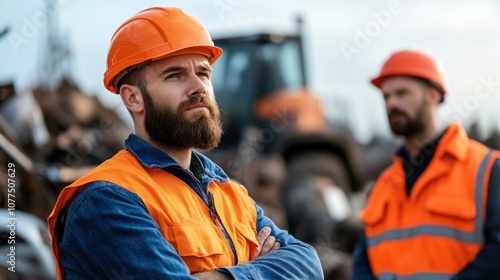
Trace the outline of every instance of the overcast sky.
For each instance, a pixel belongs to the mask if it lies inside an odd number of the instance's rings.
[[[448,76],[449,90],[446,101],[440,109],[440,118],[443,125],[452,121],[458,121],[466,125],[477,119],[486,127],[499,126],[500,84],[500,1],[487,0],[469,1],[462,0],[422,1],[399,0],[353,1],[314,0],[307,1],[291,0],[209,0],[187,1],[100,1],[98,5],[82,0],[56,0],[60,33],[67,40],[71,50],[70,73],[84,91],[100,96],[108,104],[118,104],[118,98],[105,90],[102,84],[102,78],[109,41],[113,33],[122,22],[140,10],[154,5],[169,5],[181,7],[201,20],[214,37],[236,32],[293,28],[295,16],[300,13],[305,18],[308,76],[312,87],[324,100],[325,108],[332,119],[346,121],[362,142],[370,139],[374,133],[390,135],[380,94],[368,81],[378,73],[382,63],[393,51],[408,48],[424,51],[439,59],[445,67]],[[36,83],[40,71],[39,65],[46,28],[46,16],[54,17],[55,13],[45,7],[44,1],[20,0],[16,1],[2,1],[0,5],[0,31],[9,26],[10,32],[0,40],[0,81],[14,81],[18,90],[23,91]]]

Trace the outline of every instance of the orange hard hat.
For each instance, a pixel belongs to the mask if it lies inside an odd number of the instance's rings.
[[[116,86],[119,80],[128,73],[135,69],[153,61],[176,55],[187,54],[201,54],[207,56],[211,65],[219,58],[223,50],[215,46],[209,33],[199,20],[176,7],[153,7],[139,12],[121,25],[113,35],[108,52],[106,69],[103,80],[105,87],[113,93],[117,92]]]
[[[432,83],[440,92],[443,99],[447,89],[446,82],[441,64],[428,55],[417,51],[409,50],[403,50],[392,54],[390,58],[385,62],[378,77],[371,80],[371,83],[380,89],[383,79],[388,77],[401,75],[422,78]]]

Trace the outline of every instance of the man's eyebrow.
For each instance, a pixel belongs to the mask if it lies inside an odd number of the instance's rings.
[[[186,67],[178,66],[172,66],[170,67],[169,67],[162,71],[159,75],[160,76],[162,76],[166,74],[166,73],[173,72],[185,71],[187,69]]]
[[[170,72],[176,72],[187,71],[187,67],[179,66],[172,66],[167,68],[158,74],[160,75],[158,76],[162,76]],[[207,63],[203,63],[196,66],[199,70],[206,71],[212,71],[212,69],[211,65]]]
[[[204,63],[197,66],[198,69],[206,71],[212,71],[212,69],[211,65],[207,62],[208,63]]]

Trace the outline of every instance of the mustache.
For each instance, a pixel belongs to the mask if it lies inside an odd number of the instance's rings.
[[[181,111],[183,111],[190,107],[198,104],[202,104],[206,105],[209,109],[210,111],[215,110],[216,106],[215,102],[203,95],[196,95],[191,97],[187,100],[180,103],[179,107]]]
[[[388,114],[388,116],[389,118],[396,115],[402,115],[406,117],[408,117],[408,115],[403,111],[398,109],[395,109],[391,110]]]

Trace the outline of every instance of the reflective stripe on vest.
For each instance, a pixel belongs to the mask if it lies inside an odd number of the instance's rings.
[[[484,216],[482,204],[484,179],[487,168],[493,152],[491,148],[483,158],[479,167],[475,181],[475,202],[477,214],[475,221],[475,228],[472,233],[449,227],[432,225],[425,225],[403,229],[391,230],[367,239],[367,245],[369,248],[383,242],[387,241],[405,239],[417,236],[426,235],[431,235],[451,238],[461,242],[470,243],[476,243],[480,244],[484,243],[484,237],[482,231],[483,227],[482,227]],[[386,278],[390,280],[395,278]],[[404,278],[396,278],[400,280]],[[443,278],[435,278],[439,280]]]
[[[360,214],[360,218],[365,224],[365,232],[367,243],[367,253],[374,276],[386,275],[384,279],[410,279],[414,276],[426,279],[446,277],[455,274],[476,258],[484,245],[484,227],[488,197],[489,180],[495,160],[500,158],[500,153],[485,146],[469,138],[461,126],[454,123],[447,128],[428,167],[417,180],[409,196],[406,191],[405,172],[402,158],[395,158],[394,163],[381,174],[371,191],[367,204]]]
[[[397,276],[396,274],[390,273],[384,273],[377,277],[378,280],[448,280],[455,275],[451,274],[429,273],[422,273],[414,274],[410,276]]]

